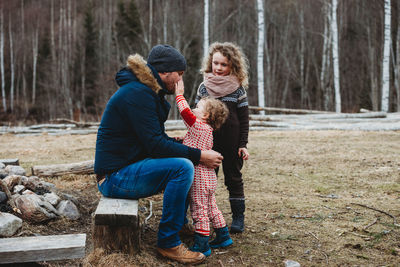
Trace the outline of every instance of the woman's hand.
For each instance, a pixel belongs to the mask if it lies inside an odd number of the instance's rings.
[[[175,94],[178,95],[183,95],[184,93],[184,84],[182,79],[176,83],[175,86]]]
[[[250,156],[247,150],[247,148],[243,147],[241,148],[239,148],[238,152],[238,156],[244,159],[244,160],[248,160],[249,156]]]

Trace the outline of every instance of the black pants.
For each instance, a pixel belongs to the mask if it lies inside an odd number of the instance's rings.
[[[224,129],[216,134],[214,136],[214,145],[213,149],[221,153],[224,158],[222,162],[225,184],[229,192],[229,198],[244,198],[244,189],[242,175],[241,170],[243,166],[243,159],[238,156],[239,142],[239,130],[232,128],[230,129]],[[216,171],[218,174],[218,169]]]

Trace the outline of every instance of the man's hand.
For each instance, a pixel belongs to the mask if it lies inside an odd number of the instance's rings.
[[[184,84],[182,79],[176,83],[175,86],[175,94],[178,95],[183,95],[184,93]]]
[[[217,168],[221,164],[223,157],[220,153],[213,150],[202,150],[201,153],[200,163],[208,167],[213,169]]]

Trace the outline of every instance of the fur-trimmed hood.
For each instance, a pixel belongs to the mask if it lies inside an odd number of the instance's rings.
[[[130,82],[137,80],[152,89],[156,93],[163,89],[160,83],[162,83],[161,79],[159,78],[158,74],[154,69],[153,71],[151,67],[143,58],[143,57],[138,54],[134,54],[129,56],[127,60],[127,66],[118,72],[116,76],[116,81],[119,86],[122,86]]]

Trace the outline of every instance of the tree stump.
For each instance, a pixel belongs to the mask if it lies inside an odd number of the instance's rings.
[[[111,198],[101,197],[100,201],[96,210],[94,218],[93,243],[95,248],[102,248],[110,252],[117,251],[132,255],[140,251],[140,235],[138,209],[138,200],[119,199]]]

